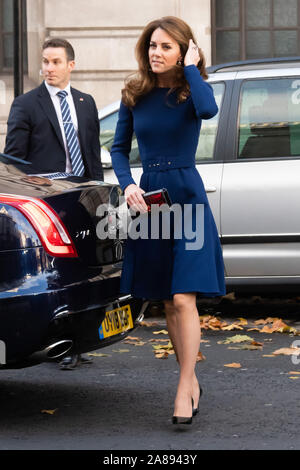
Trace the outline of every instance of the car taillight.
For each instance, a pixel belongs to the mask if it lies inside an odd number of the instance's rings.
[[[4,203],[13,206],[21,212],[33,226],[44,248],[51,256],[58,257],[78,257],[77,252],[72,240],[58,215],[46,202],[39,199],[14,195],[0,194],[0,203]]]

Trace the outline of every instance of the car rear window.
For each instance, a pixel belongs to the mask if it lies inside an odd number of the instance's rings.
[[[114,140],[115,133],[118,119],[118,110],[113,113],[101,119],[100,124],[100,141],[102,150],[108,151],[110,153]],[[135,134],[133,134],[131,147],[131,151],[129,157],[131,166],[140,165],[141,160],[140,159],[139,151],[137,141]]]
[[[300,156],[300,78],[293,78],[286,78],[255,80],[249,80],[244,82],[241,89],[239,117],[239,131],[238,154],[238,159],[259,158],[268,158]]]

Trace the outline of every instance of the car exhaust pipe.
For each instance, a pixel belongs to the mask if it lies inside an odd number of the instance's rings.
[[[40,362],[44,362],[53,360],[61,358],[70,351],[73,345],[73,340],[59,340],[49,345],[43,349],[36,352],[31,355],[29,359],[35,361]]]
[[[41,351],[42,355],[43,353],[47,359],[54,360],[59,358],[63,356],[68,352],[70,351],[73,345],[73,341],[71,340],[61,340],[51,344]]]

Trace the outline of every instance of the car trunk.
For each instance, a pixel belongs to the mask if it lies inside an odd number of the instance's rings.
[[[120,187],[106,184],[99,185],[82,188],[78,188],[45,198],[44,199],[57,213],[68,231],[74,243],[80,259],[89,266],[97,266],[107,264],[115,263],[122,260],[123,256],[123,240],[118,239],[113,229],[113,220],[110,215],[113,210],[118,207],[120,192]]]
[[[118,207],[121,191],[119,186],[96,181],[92,181],[85,178],[74,177],[66,179],[51,180],[35,175],[27,175],[23,173],[12,164],[6,165],[0,161],[0,193],[10,195],[16,195],[39,199],[46,202],[57,214],[72,239],[81,262],[87,266],[98,266],[120,262],[123,257],[123,240],[119,239],[114,231],[112,235],[108,235],[109,227],[113,228],[113,219],[109,214]]]

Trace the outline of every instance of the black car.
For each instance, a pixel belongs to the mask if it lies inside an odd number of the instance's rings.
[[[135,299],[130,296],[120,296],[119,288],[123,251],[123,240],[116,238],[98,238],[96,231],[100,218],[97,214],[97,208],[103,204],[113,208],[118,206],[121,191],[120,186],[76,177],[54,180],[31,174],[26,163],[0,153],[0,368],[24,367],[50,359],[60,358],[67,355],[86,352],[97,349],[124,338],[141,321],[146,304],[140,299]],[[110,219],[106,213],[108,225]]]

